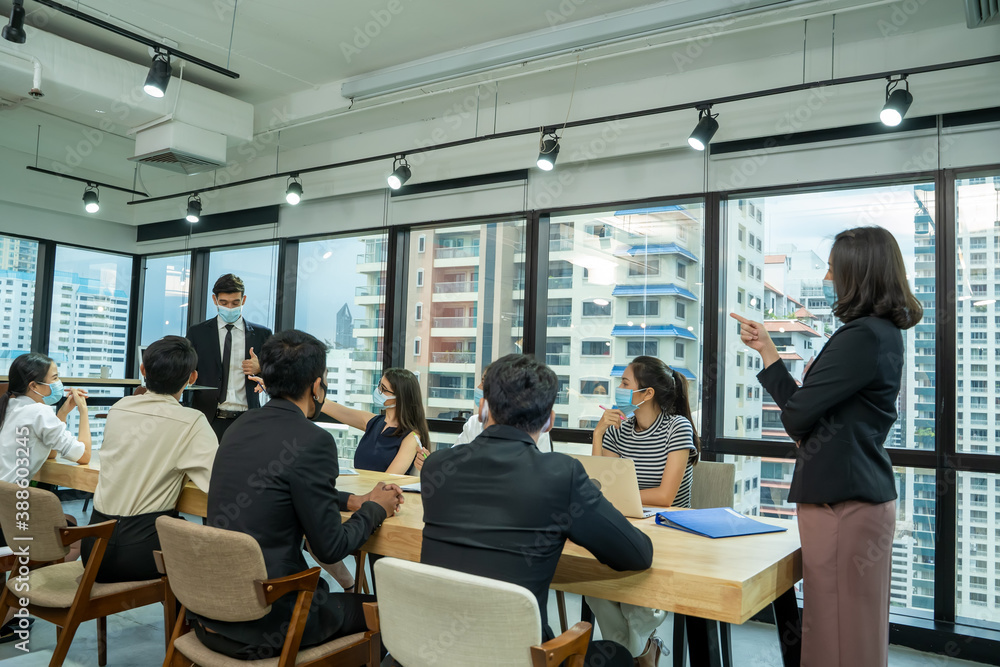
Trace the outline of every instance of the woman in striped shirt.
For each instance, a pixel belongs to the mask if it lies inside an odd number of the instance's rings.
[[[693,428],[687,390],[687,381],[682,375],[654,357],[641,356],[634,359],[625,370],[616,393],[616,407],[605,412],[592,437],[592,455],[627,458],[635,462],[643,506],[690,507],[693,470],[699,456],[699,440]],[[601,628],[602,636],[626,646],[636,659],[636,665],[656,665],[662,648],[652,635],[666,617],[667,612],[587,597]]]

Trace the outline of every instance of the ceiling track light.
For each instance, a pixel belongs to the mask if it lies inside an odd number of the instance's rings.
[[[8,25],[4,26],[0,34],[4,40],[18,44],[24,44],[26,40],[26,34],[24,30],[25,11],[23,5],[23,0],[14,0],[12,7]]]
[[[152,62],[150,70],[145,81],[144,90],[147,95],[156,98],[160,98],[164,97],[171,75],[170,54],[164,50],[157,49]]]
[[[717,120],[718,114],[711,114],[711,105],[697,105],[696,107],[699,112],[699,121],[694,130],[688,139],[688,144],[696,150],[704,151],[720,127]]]
[[[913,97],[908,90],[908,82],[906,73],[897,78],[887,77],[886,92],[886,100],[883,108],[880,113],[880,119],[883,124],[890,127],[894,127],[899,125],[913,101]],[[897,87],[902,83],[904,88]]]
[[[303,192],[303,188],[300,180],[298,174],[293,174],[289,179],[286,188],[286,202],[290,205],[296,205],[300,203]]]
[[[543,130],[539,142],[539,154],[536,163],[537,167],[544,171],[553,171],[559,152],[559,137],[554,130]]]
[[[99,199],[99,189],[97,185],[93,183],[88,183],[83,196],[84,207],[87,212],[92,214],[96,213],[100,210]]]
[[[396,190],[400,189],[412,175],[411,170],[406,160],[405,154],[399,157],[394,159],[392,172],[387,179],[388,184],[391,189]]]
[[[188,200],[186,220],[190,223],[196,223],[200,221],[202,206],[199,194],[196,192],[190,195]]]

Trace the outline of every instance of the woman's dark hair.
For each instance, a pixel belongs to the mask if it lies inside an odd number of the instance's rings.
[[[432,449],[427,422],[423,405],[419,381],[411,371],[400,368],[388,368],[383,375],[391,385],[393,394],[396,399],[395,408],[398,425],[394,435],[406,435],[413,431],[418,435],[421,447]]]
[[[48,374],[53,361],[50,357],[40,353],[30,353],[16,357],[11,364],[8,373],[8,390],[0,398],[0,427],[4,424],[9,401],[13,397],[27,394],[30,383],[34,382],[43,383]]]
[[[528,433],[538,433],[548,420],[557,396],[559,384],[556,374],[544,364],[533,357],[521,354],[509,354],[490,364],[484,378],[484,397],[489,407],[489,412],[496,424],[511,426]]]
[[[218,278],[213,287],[213,295],[236,293],[244,294],[245,290],[243,281],[235,274],[229,273]]]
[[[654,400],[659,406],[662,412],[668,415],[678,415],[687,419],[692,424],[693,438],[696,451],[700,452],[700,440],[693,421],[688,396],[687,379],[677,371],[672,369],[659,359],[651,356],[638,356],[629,364],[638,387],[642,389],[654,388]]]
[[[837,318],[846,323],[862,317],[873,316],[889,320],[900,329],[910,329],[922,319],[922,307],[909,288],[904,261],[895,238],[885,228],[870,226],[845,230],[837,235],[831,252],[831,267],[837,298],[833,311]]]
[[[262,346],[259,357],[261,368],[260,376],[264,381],[269,397],[276,398],[298,399],[311,387],[316,378],[325,378],[327,371],[326,358],[327,346],[313,336],[302,331],[293,329],[280,332],[270,337]]]
[[[196,350],[188,339],[180,336],[166,336],[148,346],[142,356],[142,363],[145,370],[145,383],[149,391],[160,394],[175,394],[183,389],[193,371],[197,368],[198,358]]]

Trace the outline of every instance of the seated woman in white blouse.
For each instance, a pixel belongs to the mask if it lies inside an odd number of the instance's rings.
[[[91,436],[86,405],[86,392],[76,389],[63,389],[54,360],[37,352],[16,357],[10,366],[8,391],[0,396],[0,481],[16,483],[22,478],[29,481],[36,475],[47,458],[53,458],[59,454],[80,464],[88,464],[91,456]],[[76,407],[80,412],[80,436],[75,438],[65,423],[68,415]],[[0,644],[15,636],[5,624],[0,630]],[[72,561],[79,557],[79,546],[74,546],[65,560]],[[68,397],[58,413],[51,408],[64,396],[64,390]],[[0,547],[7,544],[0,530]],[[28,457],[23,457],[23,449],[28,449]],[[27,465],[18,460],[27,458]]]

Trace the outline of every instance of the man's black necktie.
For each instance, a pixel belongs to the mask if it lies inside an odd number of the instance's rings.
[[[227,331],[224,341],[222,356],[222,373],[219,404],[226,402],[230,370],[230,361],[232,349],[232,334],[233,324],[225,324]]]

